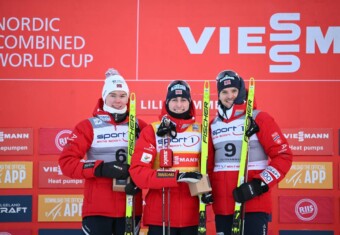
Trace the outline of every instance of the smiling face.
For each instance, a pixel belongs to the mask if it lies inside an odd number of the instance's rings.
[[[125,108],[128,102],[128,97],[126,92],[122,91],[113,91],[108,94],[105,100],[105,104],[108,106],[118,110],[121,110]]]
[[[168,107],[170,111],[177,114],[181,114],[189,110],[190,102],[189,103],[188,99],[181,97],[177,97],[170,99],[168,103]]]
[[[227,108],[231,108],[234,103],[234,100],[237,98],[239,91],[237,88],[233,87],[227,87],[229,88],[224,88],[219,94],[219,99],[223,105]]]

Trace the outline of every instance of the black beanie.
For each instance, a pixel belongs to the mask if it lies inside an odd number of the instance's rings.
[[[237,73],[231,70],[224,70],[218,74],[216,78],[217,82],[218,97],[223,88],[224,89],[230,87],[234,87],[238,89],[239,91],[238,97],[233,101],[237,104],[243,104],[246,98],[246,91],[244,81]]]
[[[241,79],[238,74],[233,71],[229,70],[226,70],[219,73],[216,79],[217,80],[217,84],[218,94],[224,89],[230,87],[234,87],[238,89],[240,92],[241,86]]]
[[[176,80],[169,84],[166,99],[166,104],[168,104],[169,100],[171,100],[173,98],[180,97],[185,98],[190,102],[191,102],[190,87],[185,81],[181,80]]]

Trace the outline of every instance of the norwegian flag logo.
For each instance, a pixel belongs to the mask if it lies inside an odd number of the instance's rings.
[[[231,80],[227,79],[229,80],[225,80],[224,82],[224,86],[230,85],[231,84]]]
[[[275,131],[272,135],[273,141],[278,144],[281,144],[282,142],[280,135],[276,132]]]
[[[181,90],[175,90],[175,94],[178,95],[182,95],[183,93],[183,91]]]
[[[122,84],[117,84],[117,88],[122,88]]]

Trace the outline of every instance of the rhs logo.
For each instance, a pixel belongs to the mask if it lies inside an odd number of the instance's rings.
[[[300,199],[296,204],[295,209],[295,213],[300,220],[305,221],[309,221],[313,220],[316,216],[318,212],[318,208],[316,203],[313,200],[309,199]]]

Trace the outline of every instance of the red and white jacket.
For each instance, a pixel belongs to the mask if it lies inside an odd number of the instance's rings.
[[[232,192],[237,186],[239,167],[244,129],[245,115],[246,104],[238,105],[235,104],[231,118],[222,120],[220,116],[216,116],[210,123],[208,166],[208,172],[211,183],[214,202],[213,207],[214,213],[220,215],[230,215],[234,213],[235,202],[233,198]],[[282,180],[291,167],[292,161],[292,154],[287,141],[280,129],[274,120],[268,113],[257,110],[255,105],[253,113],[253,117],[259,128],[259,132],[250,137],[249,141],[248,162],[248,182],[255,178],[261,179],[264,182],[271,188]],[[271,213],[271,194],[269,189],[269,191],[246,202],[245,208],[246,212],[262,212]]]
[[[191,105],[191,116],[194,118],[187,120],[174,118],[167,114],[165,107],[165,103],[163,103],[163,108],[159,120],[166,114],[172,122],[176,123],[177,136],[169,141],[166,137],[158,137],[156,134],[160,121],[148,125],[141,133],[140,137],[137,141],[130,169],[130,175],[137,186],[143,189],[148,189],[145,199],[145,203],[143,215],[143,224],[150,225],[162,226],[162,188],[165,187],[165,221],[168,222],[168,190],[170,190],[170,227],[185,227],[198,225],[199,219],[199,202],[197,196],[191,196],[188,183],[177,183],[177,176],[178,172],[199,171],[199,164],[201,148],[201,125],[195,122],[195,110],[193,105]],[[164,170],[159,167],[159,154],[161,149],[169,147],[173,152],[173,164],[172,168]]]
[[[111,114],[102,110],[103,104],[102,98],[100,99],[91,118],[84,120],[78,124],[70,135],[68,141],[59,158],[59,164],[63,174],[71,178],[81,179],[85,179],[84,196],[82,211],[82,217],[100,215],[98,216],[117,217],[125,217],[126,197],[125,192],[112,191],[113,179],[102,177],[95,177],[94,172],[95,168],[102,162],[115,161],[117,160],[126,163],[128,140],[128,126],[129,116],[122,122],[116,124]],[[142,192],[136,195],[135,211],[136,215],[142,215]],[[141,130],[147,125],[144,121],[137,119],[138,125]]]

